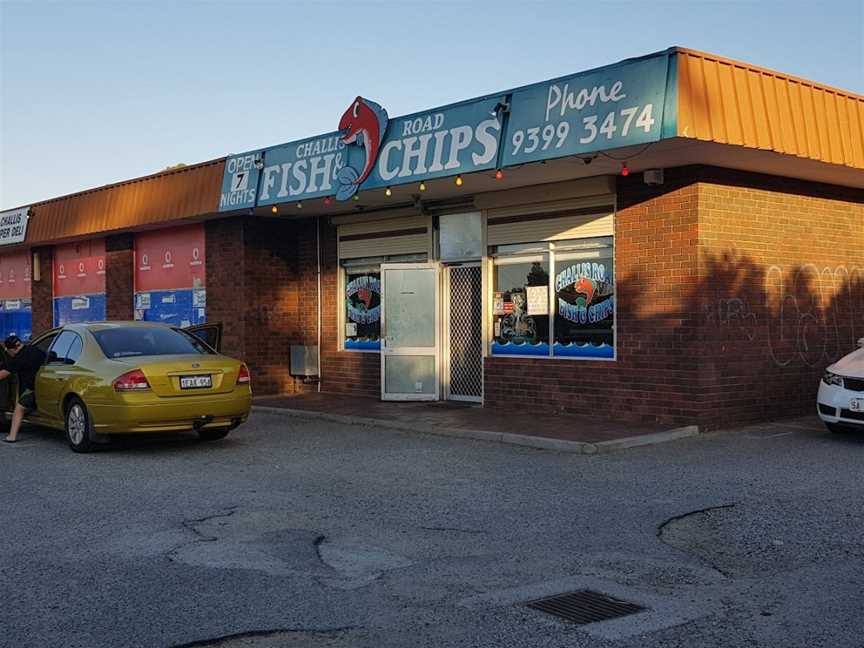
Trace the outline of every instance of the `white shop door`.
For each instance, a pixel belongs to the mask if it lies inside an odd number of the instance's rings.
[[[382,299],[381,390],[381,400],[438,400],[439,396],[439,277],[437,264],[381,264]]]

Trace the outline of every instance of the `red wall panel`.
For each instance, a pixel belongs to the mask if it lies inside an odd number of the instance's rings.
[[[105,245],[104,238],[75,244],[56,246],[54,253],[54,296],[57,297],[105,293],[105,278],[106,274]]]
[[[29,252],[23,252],[0,256],[0,298],[8,299],[31,298],[31,269]]]
[[[139,292],[144,291],[201,288],[205,286],[205,232],[203,224],[141,233],[135,235],[135,290]]]

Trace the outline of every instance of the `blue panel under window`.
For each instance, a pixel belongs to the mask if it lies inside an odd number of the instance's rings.
[[[193,325],[206,323],[206,294],[204,289],[183,289],[181,290],[170,290],[139,292],[135,294],[135,320],[161,322],[183,327]]]
[[[0,338],[4,338],[13,334],[18,336],[24,340],[30,339],[32,335],[32,312],[30,300],[17,299],[13,300],[6,300],[0,301]]]
[[[553,348],[553,352],[556,357],[604,358],[609,359],[614,358],[614,348],[606,343],[599,345],[588,343],[580,345],[575,343],[567,345],[556,343]]]
[[[492,353],[495,355],[510,355],[533,356],[549,356],[550,347],[548,343],[528,344],[530,343],[517,344],[508,342],[508,343],[493,342],[492,347]]]
[[[54,315],[54,326],[64,326],[68,324],[99,321],[106,321],[106,297],[105,293],[87,295],[56,297],[53,305]]]
[[[353,339],[349,338],[345,340],[345,350],[365,350],[380,351],[380,339],[373,340],[367,339]]]

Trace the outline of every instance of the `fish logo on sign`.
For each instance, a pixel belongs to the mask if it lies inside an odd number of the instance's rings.
[[[376,103],[358,96],[345,112],[339,122],[339,129],[342,142],[347,145],[354,143],[364,148],[366,157],[363,168],[359,170],[346,165],[339,170],[337,177],[338,186],[336,196],[337,200],[347,200],[353,196],[372,171],[380,150],[389,119],[385,109]]]

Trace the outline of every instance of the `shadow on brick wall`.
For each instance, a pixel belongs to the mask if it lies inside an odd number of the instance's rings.
[[[732,250],[703,256],[701,278],[689,293],[682,296],[682,313],[696,316],[698,324],[693,359],[697,364],[701,421],[706,427],[720,427],[734,423],[775,418],[814,411],[818,382],[825,367],[856,348],[858,339],[864,336],[864,266],[809,264],[786,266],[760,264]]]

